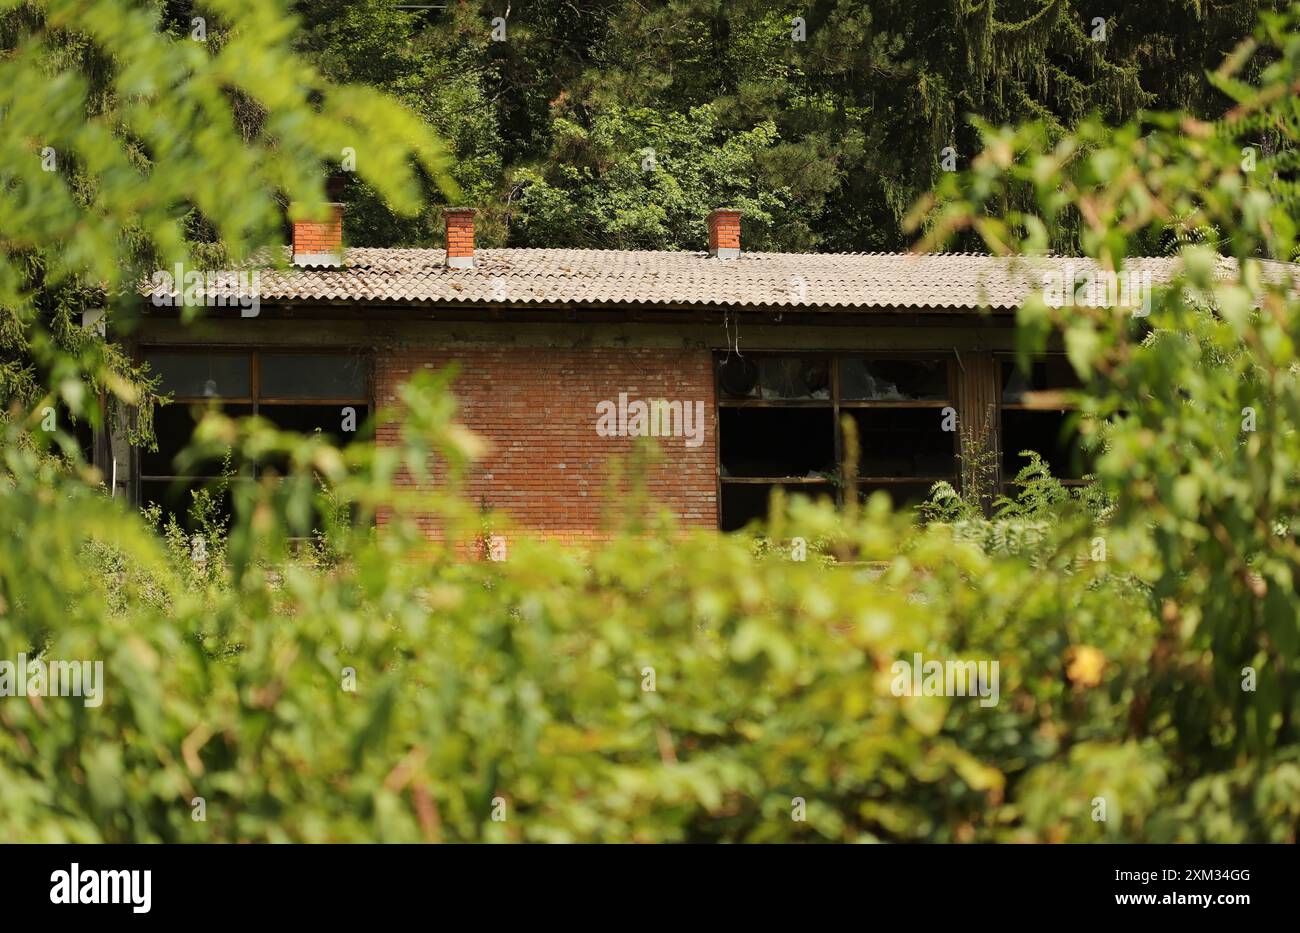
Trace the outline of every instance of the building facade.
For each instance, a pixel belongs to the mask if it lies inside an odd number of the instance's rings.
[[[132,351],[151,364],[178,402],[159,411],[157,453],[111,445],[122,493],[179,510],[186,485],[204,481],[203,471],[181,478],[173,463],[193,423],[190,403],[219,398],[229,411],[258,413],[287,428],[322,431],[344,442],[377,406],[395,406],[401,384],[419,370],[453,366],[461,421],[488,441],[491,449],[469,477],[468,495],[485,509],[505,510],[520,532],[572,542],[602,537],[606,485],[615,459],[627,460],[641,434],[656,438],[660,454],[644,479],[649,493],[686,525],[730,530],[763,515],[773,487],[840,500],[849,494],[843,464],[855,459],[860,495],[883,489],[899,505],[920,500],[940,478],[989,498],[1014,476],[1025,448],[1043,453],[1059,477],[1077,482],[1086,466],[1070,436],[1072,415],[1061,393],[1075,383],[1063,355],[1049,352],[1024,372],[1013,363],[1015,310],[1059,277],[1078,278],[1065,259],[1018,260],[968,254],[773,254],[744,252],[739,213],[716,210],[701,233],[709,247],[700,253],[476,248],[473,211],[447,211],[447,249],[342,249],[342,207],[323,223],[296,223],[289,267],[263,270],[245,286],[209,282],[200,321],[185,324],[183,273],[154,278]],[[1172,275],[1172,260],[1139,260],[1135,267],[1159,281]],[[254,289],[255,302],[213,301],[212,294],[241,287]],[[380,429],[378,443],[394,443],[396,428]]]

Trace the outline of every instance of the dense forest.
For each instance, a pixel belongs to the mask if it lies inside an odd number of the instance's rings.
[[[302,20],[296,47],[332,81],[368,84],[409,104],[452,148],[462,202],[480,208],[480,238],[489,245],[613,248],[698,249],[703,214],[724,203],[744,210],[747,245],[756,250],[890,251],[909,244],[899,220],[945,169],[962,169],[980,147],[970,114],[998,124],[1038,118],[1061,132],[1092,111],[1115,124],[1145,108],[1182,110],[1205,119],[1221,115],[1229,103],[1205,78],[1256,22],[1260,0],[983,0],[745,0],[449,2],[442,6],[378,0],[301,0],[291,5]],[[435,245],[441,233],[437,216],[401,221],[361,184],[349,194],[348,237],[355,245]],[[177,33],[190,32],[191,0],[172,0],[165,15]]]
[[[276,0],[211,0],[200,8],[157,0],[29,0],[0,10],[0,529],[0,842],[1297,842],[1300,829],[1300,274],[1274,259],[1300,257],[1300,1],[1253,24],[1257,3],[1052,0],[766,4],[745,2],[462,4],[419,10],[384,1],[298,3],[296,25]],[[1016,348],[1027,358],[1061,340],[1095,474],[1086,486],[1064,486],[1033,457],[992,511],[939,481],[919,515],[893,511],[888,497],[772,495],[767,520],[733,534],[689,529],[640,494],[611,498],[609,541],[584,549],[516,534],[506,560],[466,560],[455,546],[507,527],[466,480],[484,445],[458,419],[452,370],[417,370],[375,417],[380,443],[294,431],[207,399],[177,473],[203,458],[223,462],[223,476],[193,497],[198,533],[138,512],[83,455],[70,427],[135,411],[144,434],[148,380],[116,341],[142,270],[191,261],[194,241],[244,257],[283,243],[284,206],[319,202],[325,175],[355,156],[347,231],[353,244],[437,244],[439,204],[477,205],[488,244],[697,248],[704,212],[725,202],[744,210],[748,248],[867,250],[918,244],[1034,256],[1064,236],[1108,270],[1160,243],[1181,259],[1171,287],[1154,287],[1149,314],[1029,296],[1017,310]],[[958,665],[992,662],[993,706],[966,692],[896,690],[894,666],[921,653]],[[53,694],[8,675],[80,661],[106,689]],[[1065,874],[1030,886],[1086,904]],[[610,468],[616,482],[640,476],[647,449]],[[82,313],[117,295],[103,328]],[[444,522],[444,540],[430,541],[416,517]],[[849,441],[843,475],[860,476]]]

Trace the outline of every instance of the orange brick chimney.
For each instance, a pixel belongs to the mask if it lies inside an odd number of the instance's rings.
[[[341,264],[343,236],[343,203],[331,202],[329,206],[329,218],[323,221],[313,220],[299,220],[293,222],[292,260],[295,265],[337,266]]]
[[[444,213],[445,219],[446,264],[449,268],[460,269],[468,269],[474,267],[475,237],[474,219],[476,211],[472,208],[449,208]]]
[[[740,257],[740,211],[728,209],[717,209],[708,214],[709,255],[722,259],[732,259]]]

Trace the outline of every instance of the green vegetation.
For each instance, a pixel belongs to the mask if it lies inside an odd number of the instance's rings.
[[[678,0],[630,4],[613,0],[447,3],[447,10],[401,11],[385,0],[313,0],[291,4],[306,26],[295,43],[325,74],[382,89],[413,107],[451,145],[464,202],[480,208],[480,237],[487,246],[702,249],[703,216],[719,206],[743,206],[747,245],[751,249],[853,251],[907,248],[898,220],[943,174],[942,149],[951,145],[958,167],[966,167],[982,145],[964,116],[972,112],[995,124],[1038,118],[1058,136],[1094,110],[1114,124],[1133,117],[1139,108],[1181,109],[1203,120],[1220,114],[1227,101],[1204,77],[1255,24],[1260,0],[1139,4],[1126,0]],[[413,225],[387,214],[379,201],[360,189],[349,208],[348,234],[356,245],[433,245],[442,227],[430,213]],[[187,28],[189,3],[167,3],[171,20]],[[493,20],[508,11],[503,41],[492,41]],[[645,170],[647,148],[654,151],[654,170]]]
[[[1150,241],[1174,243],[1185,261],[1185,279],[1155,295],[1147,319],[1116,309],[1024,307],[1019,324],[1026,354],[1060,332],[1085,389],[1078,394],[1097,453],[1096,489],[1068,493],[1031,462],[1022,495],[988,519],[940,489],[919,523],[879,501],[840,512],[799,498],[777,501],[763,536],[684,533],[643,502],[605,546],[583,552],[518,541],[504,563],[473,560],[422,539],[409,516],[439,512],[453,541],[473,541],[484,520],[455,483],[479,447],[457,422],[444,375],[417,379],[403,390],[400,444],[345,449],[211,412],[193,438],[196,453],[230,455],[235,511],[227,527],[211,519],[198,540],[164,535],[101,491],[65,430],[41,431],[42,409],[58,399],[75,415],[100,386],[128,405],[137,399],[108,359],[71,357],[47,332],[14,246],[42,254],[54,281],[122,282],[136,229],[159,260],[184,253],[180,201],[222,218],[226,248],[273,242],[274,193],[320,197],[301,167],[328,158],[358,124],[385,150],[357,163],[377,192],[414,208],[417,164],[434,179],[443,169],[424,123],[369,91],[319,86],[287,47],[292,36],[266,3],[212,2],[231,26],[211,59],[163,37],[124,0],[0,6],[45,12],[19,53],[0,60],[3,238],[0,302],[39,353],[36,403],[12,394],[0,454],[0,658],[102,659],[106,676],[101,706],[53,696],[0,700],[0,839],[105,841],[476,840],[1290,841],[1300,826],[1300,630],[1294,517],[1300,507],[1300,300],[1285,268],[1260,261],[1296,257],[1295,154],[1300,137],[1300,7],[1268,17],[1213,81],[1235,101],[1230,118],[1211,124],[1184,114],[1142,116],[1108,130],[1102,120],[982,127],[983,152],[914,212],[925,245],[978,236],[993,251],[1032,254],[1072,230],[1084,252],[1118,266]],[[999,663],[995,706],[976,697],[896,696],[893,664],[918,655]],[[106,103],[64,70],[54,30],[73,18],[109,56]],[[184,121],[236,123],[240,93],[257,102],[268,137],[245,151]],[[435,459],[451,478],[443,496],[418,498],[392,481],[400,468],[423,476]],[[240,170],[208,210],[192,180]],[[72,163],[58,173],[40,172],[40,142],[48,138]],[[784,543],[798,536],[832,560],[791,561]],[[252,477],[251,463],[284,456],[287,475]],[[316,547],[295,553],[290,539],[315,533]],[[381,535],[370,529],[380,509],[394,518]]]
[[[281,243],[286,205],[294,216],[319,215],[323,207],[326,162],[337,163],[359,139],[384,139],[355,166],[359,176],[399,212],[410,215],[421,207],[422,179],[436,179],[449,194],[456,191],[442,143],[416,114],[371,88],[333,84],[291,50],[296,27],[277,4],[243,0],[214,0],[203,5],[203,17],[175,36],[163,30],[159,2],[0,1],[0,300],[0,400],[31,412],[50,387],[61,415],[89,417],[87,399],[103,394],[142,406],[136,436],[149,439],[150,379],[81,322],[82,310],[105,309],[104,324],[128,333],[141,303],[133,288],[157,268],[213,268],[214,260],[246,258],[258,247]]]

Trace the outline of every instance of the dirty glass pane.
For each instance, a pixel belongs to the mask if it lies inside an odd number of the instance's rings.
[[[267,353],[262,355],[260,396],[264,398],[281,398],[364,399],[366,388],[364,357],[350,354],[285,354]]]
[[[902,360],[848,358],[841,360],[840,371],[841,398],[850,401],[913,401],[942,400],[948,398],[947,365],[946,360]]]
[[[830,399],[830,376],[829,363],[824,357],[763,357],[758,360],[763,399]]]
[[[251,354],[212,354],[152,352],[145,355],[152,372],[161,376],[161,392],[173,392],[179,398],[248,398],[251,394]]]

